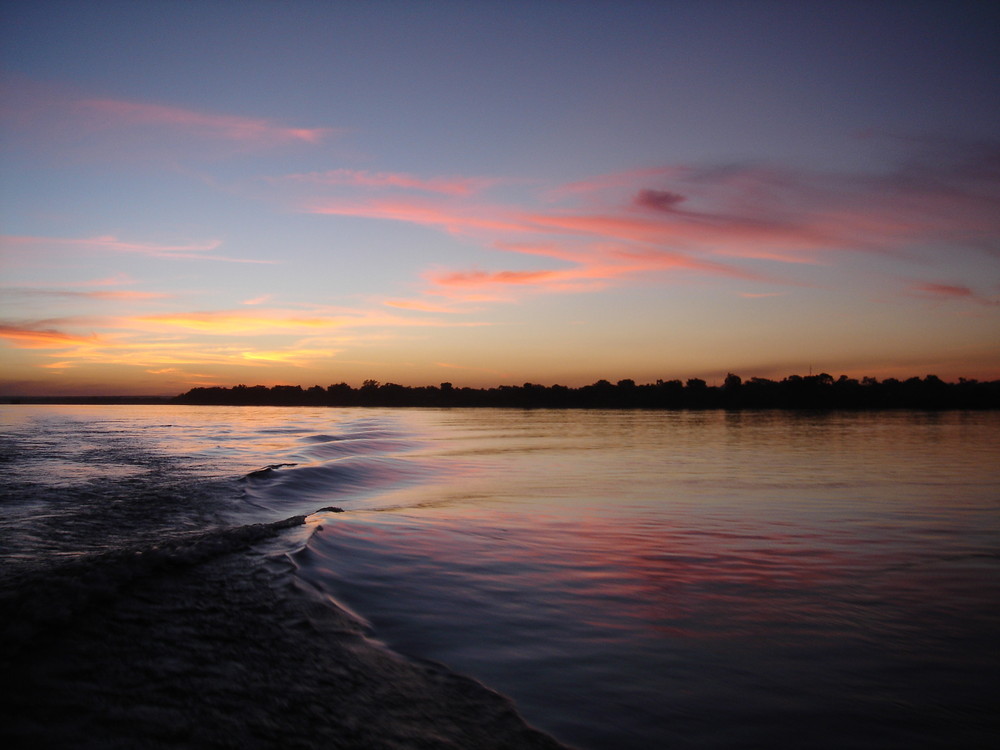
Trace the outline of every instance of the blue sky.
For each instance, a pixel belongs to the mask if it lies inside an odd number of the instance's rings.
[[[192,3],[8,2],[3,13],[0,226],[0,391],[8,393],[177,393],[199,384],[383,382],[485,385],[530,381],[579,385],[602,378],[720,378],[727,371],[771,377],[813,369],[854,375],[1000,378],[1000,93],[999,12],[985,3],[848,2]]]

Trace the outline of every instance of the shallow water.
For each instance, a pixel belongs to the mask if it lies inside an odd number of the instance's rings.
[[[0,455],[7,457],[0,535],[8,568],[46,579],[53,559],[75,560],[177,539],[192,562],[190,534],[233,530],[337,506],[346,512],[310,514],[307,525],[248,540],[245,531],[231,532],[218,554],[246,561],[225,568],[226,581],[254,569],[283,602],[304,595],[299,587],[274,585],[286,574],[332,600],[367,624],[369,637],[412,659],[433,659],[510,697],[528,722],[579,748],[717,747],[989,747],[995,739],[1000,598],[1000,415],[989,413],[785,413],[307,409],[195,407],[50,407],[0,406]],[[32,610],[51,616],[52,602],[36,595]],[[310,648],[323,650],[323,635],[313,633]]]

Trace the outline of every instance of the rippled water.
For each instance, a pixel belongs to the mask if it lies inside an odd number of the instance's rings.
[[[530,723],[579,748],[713,747],[990,747],[997,736],[1000,594],[1000,417],[993,413],[785,413],[305,409],[184,407],[10,407],[0,407],[0,449],[8,482],[0,527],[5,556],[17,569],[42,570],[51,561],[214,529],[239,529],[337,505],[267,543],[268,560],[285,550],[296,577],[367,622],[370,636],[412,659],[431,659],[509,696]]]

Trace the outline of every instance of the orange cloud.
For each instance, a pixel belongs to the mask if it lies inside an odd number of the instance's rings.
[[[35,366],[47,369],[64,369],[87,364],[139,366],[154,374],[176,372],[178,366],[196,365],[226,365],[261,366],[271,363],[305,366],[316,360],[333,358],[337,353],[336,349],[293,346],[286,349],[258,349],[251,346],[235,346],[228,344],[213,346],[191,341],[135,340],[125,333],[114,338],[82,337],[57,331],[22,329],[5,326],[0,329],[0,338],[11,340],[17,348],[58,350],[59,361],[39,363]]]
[[[326,308],[318,307],[306,312],[288,309],[267,308],[209,311],[177,312],[135,317],[119,321],[118,326],[122,329],[144,331],[185,331],[214,336],[230,335],[251,336],[295,332],[312,335],[326,330],[340,331],[357,328],[444,327],[459,327],[485,325],[479,322],[458,321],[424,317],[407,317],[389,314],[377,309]]]
[[[0,338],[10,341],[18,348],[45,349],[63,349],[82,346],[87,347],[93,347],[102,344],[103,340],[95,335],[87,336],[81,336],[52,329],[40,329],[26,328],[7,325],[0,325]]]
[[[190,366],[265,367],[273,365],[304,367],[334,359],[347,343],[368,343],[398,336],[393,330],[402,327],[464,327],[484,325],[478,322],[392,315],[377,308],[363,309],[318,308],[307,312],[284,309],[254,309],[184,312],[114,319],[69,318],[36,324],[9,324],[0,326],[0,337],[18,349],[50,350],[49,360],[27,365],[52,370],[88,365],[141,367],[157,375]],[[102,328],[105,335],[81,335],[65,331],[64,326]],[[297,339],[286,346],[274,346],[274,340],[284,341],[296,334]],[[365,329],[365,333],[350,333],[351,329]],[[271,337],[262,344],[260,337]]]
[[[339,350],[329,349],[313,349],[303,348],[299,349],[261,351],[247,351],[242,353],[243,359],[254,362],[290,364],[296,366],[307,366],[317,360],[333,358]]]
[[[181,329],[216,335],[241,334],[259,334],[280,331],[336,327],[343,324],[342,320],[325,317],[306,317],[288,311],[265,310],[257,312],[231,311],[223,311],[172,313],[138,317],[130,322],[144,329]]]

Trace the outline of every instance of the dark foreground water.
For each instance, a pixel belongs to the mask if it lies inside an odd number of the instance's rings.
[[[556,741],[582,748],[867,748],[994,747],[1000,737],[1000,415],[993,413],[781,413],[0,406],[0,555],[2,739],[33,747],[556,747]]]

